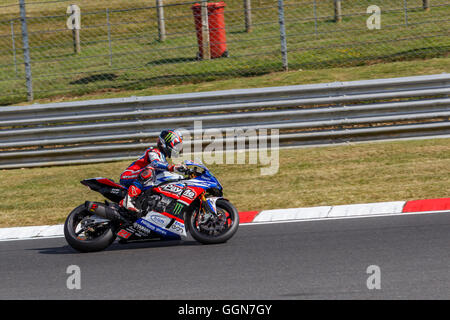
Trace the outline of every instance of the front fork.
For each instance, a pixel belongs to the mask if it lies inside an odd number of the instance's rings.
[[[222,199],[219,197],[212,197],[206,198],[205,193],[202,193],[200,197],[200,205],[199,210],[198,223],[202,224],[207,223],[212,221],[214,222],[218,222],[221,218],[219,212],[218,214],[216,203],[218,199]]]
[[[202,193],[200,197],[201,202],[200,209],[201,211],[202,209],[203,213],[215,216],[217,215],[217,211],[216,202],[219,198],[218,197],[214,197],[206,198],[205,193]]]

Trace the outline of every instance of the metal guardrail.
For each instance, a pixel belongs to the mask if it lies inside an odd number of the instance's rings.
[[[141,97],[122,98],[37,105],[0,107],[0,168],[13,168],[99,162],[134,158],[141,154],[145,148],[154,143],[156,137],[163,128],[178,128],[193,129],[194,121],[201,120],[203,129],[279,129],[280,146],[316,145],[334,143],[431,136],[444,136],[450,134],[450,73],[438,75],[292,86]]]

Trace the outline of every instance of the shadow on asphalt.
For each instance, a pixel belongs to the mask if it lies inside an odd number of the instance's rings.
[[[116,241],[110,246],[104,250],[99,252],[115,251],[130,250],[143,249],[156,248],[178,246],[201,246],[202,244],[196,241],[170,240],[150,240],[146,241],[139,241],[121,244]],[[80,253],[68,245],[65,245],[61,247],[31,248],[26,250],[38,251],[41,254],[53,254],[57,255],[72,254],[80,254]]]

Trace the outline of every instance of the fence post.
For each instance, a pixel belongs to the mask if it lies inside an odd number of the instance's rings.
[[[29,44],[28,33],[27,20],[26,15],[25,0],[19,0],[20,8],[21,24],[22,34],[23,48],[24,60],[26,80],[27,92],[27,97],[28,101],[32,101],[34,99],[33,94],[32,76],[31,67],[30,51]]]
[[[109,46],[109,66],[112,66],[112,52],[111,35],[111,31],[109,15],[109,8],[106,8],[106,12],[107,26],[108,42]]]
[[[72,4],[68,6],[67,11],[66,13],[71,15],[70,16],[67,21],[67,27],[72,30],[73,45],[74,49],[74,53],[78,54],[81,53],[80,36],[81,19],[80,12],[80,8],[76,5]]]
[[[341,22],[342,20],[341,0],[334,0],[334,18],[335,22]]]
[[[429,9],[429,0],[423,0],[423,8],[425,11],[429,11],[430,7]]]
[[[13,56],[14,65],[16,77],[18,76],[17,62],[16,53],[15,38],[14,25],[14,21],[12,20],[10,24],[11,26],[11,38],[12,42]]]
[[[211,59],[210,48],[209,27],[208,14],[208,5],[207,0],[202,0],[201,5],[201,10],[202,32],[202,59],[205,60],[209,60]]]
[[[317,9],[317,5],[316,0],[314,0],[313,5],[314,20],[315,28],[315,34],[317,38],[318,32],[318,26]]]
[[[252,27],[252,23],[251,4],[251,0],[243,0],[244,2],[245,23],[245,29],[247,33],[251,32]]]
[[[281,50],[283,67],[284,71],[288,71],[288,64],[287,51],[286,32],[285,28],[284,7],[284,1],[282,0],[278,0],[278,12],[279,20],[280,32]]]
[[[408,26],[408,13],[407,4],[407,0],[404,0],[404,21],[406,26]]]
[[[165,41],[166,37],[166,33],[164,15],[164,7],[163,0],[156,0],[156,10],[157,14],[158,30],[158,38],[160,42]]]
[[[80,54],[81,53],[80,36],[80,30],[75,28],[72,30],[72,34],[74,46],[74,51],[76,54]]]

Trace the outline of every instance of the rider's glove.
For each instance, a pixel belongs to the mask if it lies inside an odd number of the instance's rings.
[[[188,169],[186,165],[182,164],[177,166],[176,165],[175,169],[177,172],[182,173],[186,173]]]
[[[169,167],[169,171],[173,172],[184,173],[187,171],[187,167],[183,164],[179,165],[172,165]]]

